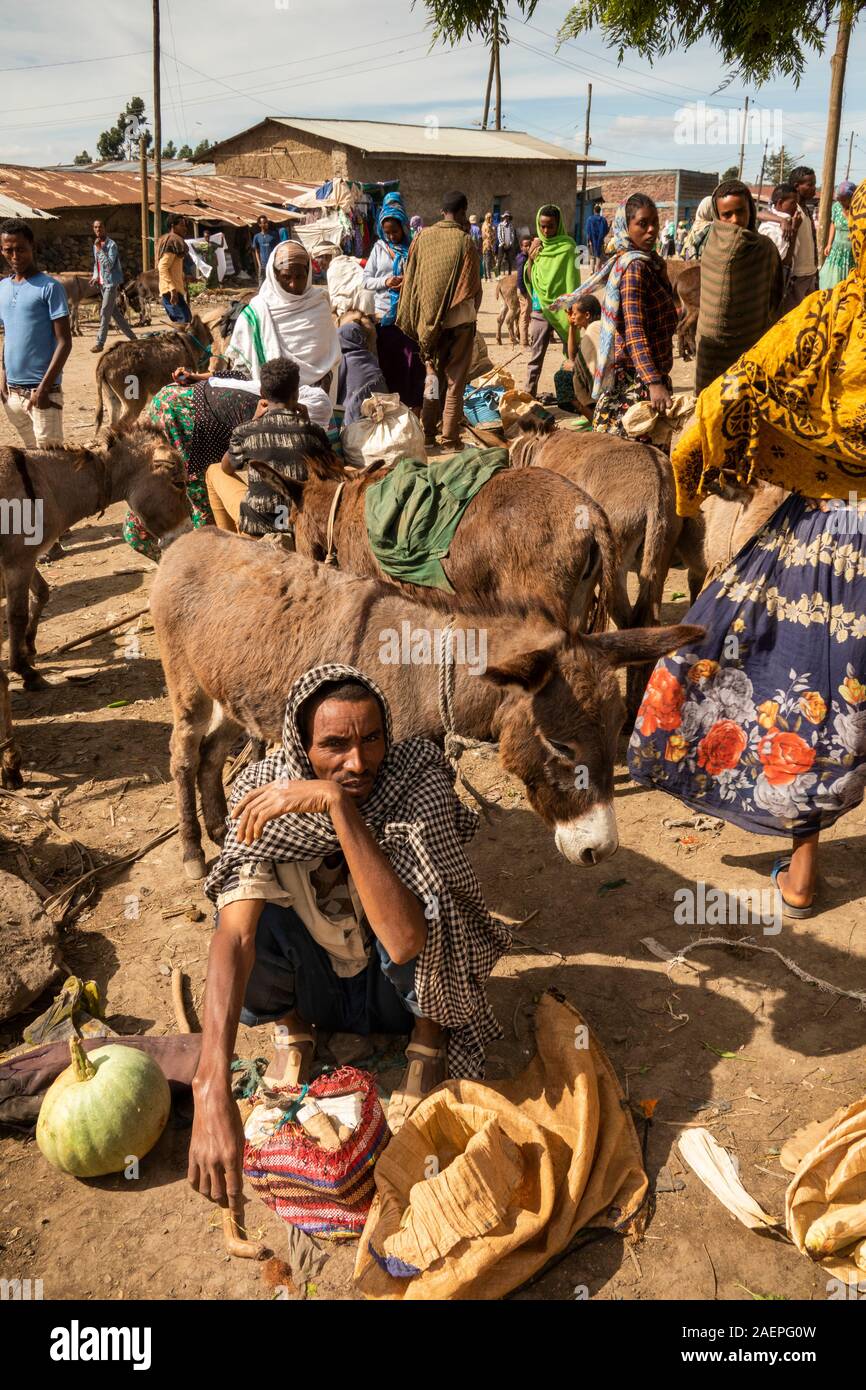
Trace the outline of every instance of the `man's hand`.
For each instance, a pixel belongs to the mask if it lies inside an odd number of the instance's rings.
[[[649,400],[654,410],[661,414],[666,414],[672,403],[672,398],[670,393],[666,387],[660,383],[654,383],[649,386]]]
[[[232,1098],[227,1077],[223,1083],[196,1079],[193,1083],[195,1106],[188,1166],[188,1179],[193,1188],[203,1196],[224,1206],[235,1204],[242,1193],[244,1135],[238,1107]]]
[[[31,389],[30,402],[31,409],[44,409],[49,408],[50,402],[50,390],[43,382]]]
[[[175,289],[171,289],[169,297],[171,305],[176,305],[179,300],[179,292]]]
[[[237,842],[250,845],[260,838],[267,822],[290,812],[308,813],[313,812],[328,813],[347,795],[336,782],[310,779],[285,782],[276,781],[247,793],[232,811],[232,817],[236,822]]]

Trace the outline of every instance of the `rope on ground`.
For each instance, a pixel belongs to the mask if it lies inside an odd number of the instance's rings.
[[[815,986],[820,991],[856,1000],[861,1010],[866,1010],[866,991],[856,991],[848,990],[814,976],[806,971],[794,961],[773,947],[759,945],[747,937],[736,940],[720,937],[708,937],[691,942],[673,953],[650,936],[640,941],[651,954],[664,961],[670,966],[685,962],[685,956],[694,950],[709,946],[721,946],[731,948],[744,948],[776,956],[788,970],[805,983]]]

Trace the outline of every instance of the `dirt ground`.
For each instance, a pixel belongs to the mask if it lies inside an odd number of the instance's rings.
[[[745,1186],[770,1212],[782,1213],[787,1180],[775,1156],[789,1133],[863,1094],[866,1018],[855,1003],[803,984],[773,956],[734,948],[705,948],[670,970],[641,943],[649,935],[673,951],[702,932],[674,922],[674,893],[700,879],[722,888],[764,888],[778,845],[726,825],[720,834],[665,830],[662,818],[684,814],[677,802],[629,783],[622,741],[616,779],[621,847],[613,859],[590,869],[569,865],[494,758],[469,755],[468,777],[498,803],[491,825],[483,822],[471,851],[491,909],[517,921],[535,914],[495,973],[490,994],[505,1035],[490,1051],[489,1078],[514,1074],[531,1054],[531,1004],[552,985],[579,1007],[605,1046],[632,1103],[657,1101],[647,1139],[648,1173],[662,1188],[643,1242],[632,1248],[612,1237],[572,1254],[519,1298],[568,1300],[582,1295],[604,1300],[821,1299],[827,1296],[826,1276],[788,1246],[763,1241],[740,1226],[685,1166],[675,1144],[684,1127],[702,1124],[736,1157]],[[134,1182],[120,1177],[81,1182],[50,1169],[31,1137],[0,1129],[0,1277],[42,1278],[45,1298],[272,1299],[256,1264],[226,1257],[216,1212],[185,1184],[190,1106],[176,1106],[167,1130]],[[27,696],[13,677],[13,715],[25,762],[26,796],[55,811],[61,825],[103,862],[123,858],[175,822],[168,768],[169,709],[154,635],[146,615],[134,627],[38,662],[52,689]],[[109,881],[64,934],[63,954],[72,972],[99,982],[111,1026],[123,1034],[175,1031],[168,973],[178,965],[187,977],[190,1014],[199,1021],[211,924],[209,904],[181,875],[176,839],[169,839]],[[849,989],[866,990],[866,839],[862,807],[834,827],[822,849],[821,913],[759,943],[772,945],[813,975]],[[73,531],[68,557],[45,570],[53,592],[39,633],[42,653],[146,603],[154,568],[120,541],[121,505]],[[75,852],[15,803],[0,801],[0,868],[29,872],[52,889],[77,875]],[[76,344],[65,377],[67,435],[72,442],[90,439],[95,405],[92,321]],[[316,1298],[352,1298],[353,1247],[335,1249],[316,1285]],[[282,1223],[254,1198],[247,1207],[247,1225],[281,1256],[286,1242]],[[687,608],[685,573],[670,573],[665,621],[679,621]],[[497,362],[512,357],[513,348],[496,349],[492,286],[486,285],[481,322]],[[0,1031],[0,1051],[19,1041],[21,1027],[46,1006],[49,996]],[[249,1057],[267,1052],[267,1030],[240,1030],[238,1053]],[[674,382],[688,387],[691,368],[677,362]],[[550,353],[541,386],[549,390],[556,362]],[[527,354],[523,349],[512,366],[520,382]],[[205,914],[197,923],[183,914],[196,906]],[[0,442],[14,442],[3,421]]]

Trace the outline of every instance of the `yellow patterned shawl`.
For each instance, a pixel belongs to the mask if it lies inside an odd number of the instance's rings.
[[[725,372],[700,393],[693,422],[672,453],[679,515],[694,515],[705,497],[728,482],[749,483],[759,479],[814,498],[844,497],[866,486],[866,180],[858,187],[851,204],[851,241],[855,269],[834,288],[813,293],[775,325]]]

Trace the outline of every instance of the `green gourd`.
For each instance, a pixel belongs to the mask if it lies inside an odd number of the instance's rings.
[[[78,1177],[93,1177],[123,1171],[133,1157],[140,1159],[156,1144],[167,1122],[171,1103],[169,1084],[158,1064],[147,1054],[131,1046],[106,1045],[85,1054],[78,1037],[70,1040],[71,1064],[53,1081],[42,1103],[36,1129],[37,1144],[44,1157],[55,1167]]]

